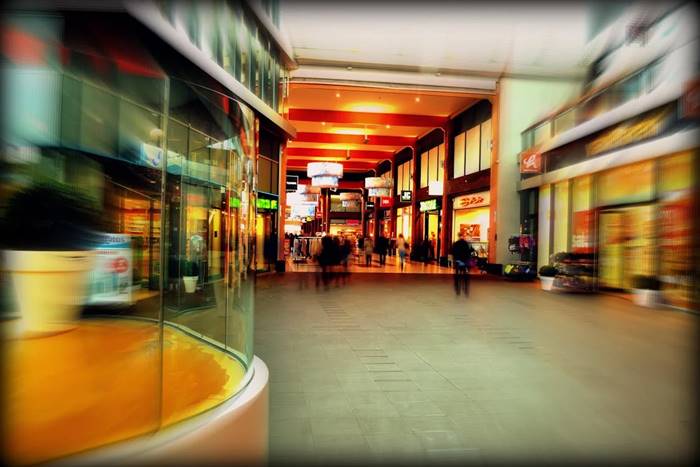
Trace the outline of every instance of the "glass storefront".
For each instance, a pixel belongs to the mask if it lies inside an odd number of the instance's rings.
[[[155,431],[212,408],[232,397],[246,385],[253,356],[253,300],[256,212],[254,113],[239,100],[170,74],[143,46],[123,45],[130,59],[149,64],[147,71],[106,55],[87,55],[82,52],[95,38],[87,31],[109,29],[109,16],[93,18],[87,29],[80,18],[24,15],[6,18],[8,29],[43,45],[67,31],[82,31],[64,45],[64,61],[50,59],[40,63],[12,60],[2,67],[4,95],[13,97],[3,102],[4,125],[1,170],[0,216],[4,225],[16,225],[12,234],[3,233],[3,254],[10,250],[55,251],[55,237],[35,235],[51,221],[59,233],[79,206],[49,211],[51,200],[38,198],[35,208],[18,211],[23,196],[69,191],[79,193],[101,221],[76,249],[94,260],[85,272],[84,293],[73,297],[79,315],[69,321],[70,330],[56,334],[40,332],[28,318],[32,293],[19,289],[18,270],[8,265],[0,281],[2,326],[10,340],[4,339],[3,433],[5,452],[12,463],[44,462]],[[24,228],[33,245],[24,244],[18,228]],[[59,296],[60,290],[46,290],[47,300]]]
[[[664,299],[668,304],[682,308],[691,308],[693,277],[692,267],[690,263],[692,239],[692,217],[693,158],[697,157],[691,150],[594,174],[586,175],[552,185],[543,185],[539,191],[539,221],[538,264],[548,264],[550,254],[566,251],[566,242],[570,242],[570,252],[592,254],[597,256],[599,286],[616,289],[632,289],[636,276],[651,276],[659,278]],[[553,197],[555,210],[549,206]],[[549,249],[550,241],[554,248]]]
[[[400,208],[397,209],[397,223],[396,227],[397,237],[401,234],[403,235],[406,242],[410,245],[411,243],[411,230],[412,220],[412,206]]]
[[[480,258],[488,258],[488,237],[490,225],[490,192],[481,192],[472,194],[455,197],[452,201],[453,208],[452,227],[452,241],[453,243],[460,238],[460,234],[464,234],[465,238],[470,244]]]

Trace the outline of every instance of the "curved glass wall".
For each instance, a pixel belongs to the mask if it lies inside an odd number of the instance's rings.
[[[149,433],[212,408],[235,395],[248,381],[253,353],[253,308],[256,187],[254,147],[254,113],[236,99],[166,73],[147,48],[122,39],[119,57],[105,53],[111,45],[71,37],[64,16],[27,14],[4,17],[3,32],[13,46],[2,49],[3,125],[0,159],[0,219],[3,225],[0,294],[3,356],[2,417],[3,448],[11,463],[27,464],[52,460]],[[61,266],[67,259],[86,258],[85,267]],[[37,282],[27,279],[29,269],[52,279]]]

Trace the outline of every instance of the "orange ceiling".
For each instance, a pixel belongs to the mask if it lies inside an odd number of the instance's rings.
[[[338,151],[350,150],[350,161],[358,160],[358,164],[348,165],[347,171],[365,171],[382,160],[391,159],[394,154],[411,142],[435,128],[440,120],[454,115],[464,110],[482,97],[478,95],[450,92],[422,91],[313,83],[290,83],[289,96],[284,110],[301,136],[287,145],[294,150],[294,155],[289,156],[289,167],[299,168],[311,161],[331,161],[344,162],[347,157],[339,157]],[[353,159],[353,150],[366,152],[361,158]],[[303,112],[303,110],[330,112]]]

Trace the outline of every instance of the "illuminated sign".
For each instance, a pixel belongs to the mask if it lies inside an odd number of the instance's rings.
[[[412,199],[412,191],[408,190],[402,190],[401,193],[400,198],[401,202],[410,202]]]
[[[429,199],[431,200],[421,201],[419,204],[419,211],[422,212],[436,210],[438,209],[437,204],[437,199]]]
[[[393,198],[391,197],[381,197],[380,200],[380,207],[384,208],[387,207],[391,207],[393,203],[392,204]]]
[[[241,204],[241,203],[240,199],[232,197],[230,199],[230,206],[233,208],[239,208]]]
[[[487,191],[474,194],[461,196],[454,198],[453,203],[453,209],[461,209],[479,207],[486,206],[490,204],[490,192]]]
[[[293,192],[297,190],[299,176],[295,175],[287,175],[286,178],[286,192]]]
[[[431,181],[430,183],[429,181],[428,194],[431,196],[442,196],[443,194],[443,183],[440,181]]]
[[[539,149],[531,149],[521,153],[520,160],[520,173],[542,173],[542,155]]]
[[[366,209],[368,209],[369,210],[374,208],[374,202],[367,202],[365,205]]]
[[[610,150],[636,142],[653,137],[659,134],[667,118],[670,115],[669,106],[659,111],[655,112],[649,116],[636,121],[623,123],[604,133],[586,145],[586,155],[591,156]]]
[[[277,200],[274,200],[262,198],[257,198],[256,203],[257,208],[261,209],[265,209],[276,210],[277,208]]]

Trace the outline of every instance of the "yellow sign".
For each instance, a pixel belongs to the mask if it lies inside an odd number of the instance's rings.
[[[624,146],[633,142],[653,137],[659,133],[663,123],[669,112],[669,107],[666,108],[644,119],[634,123],[624,123],[605,133],[586,145],[586,152],[589,157],[618,147]]]

